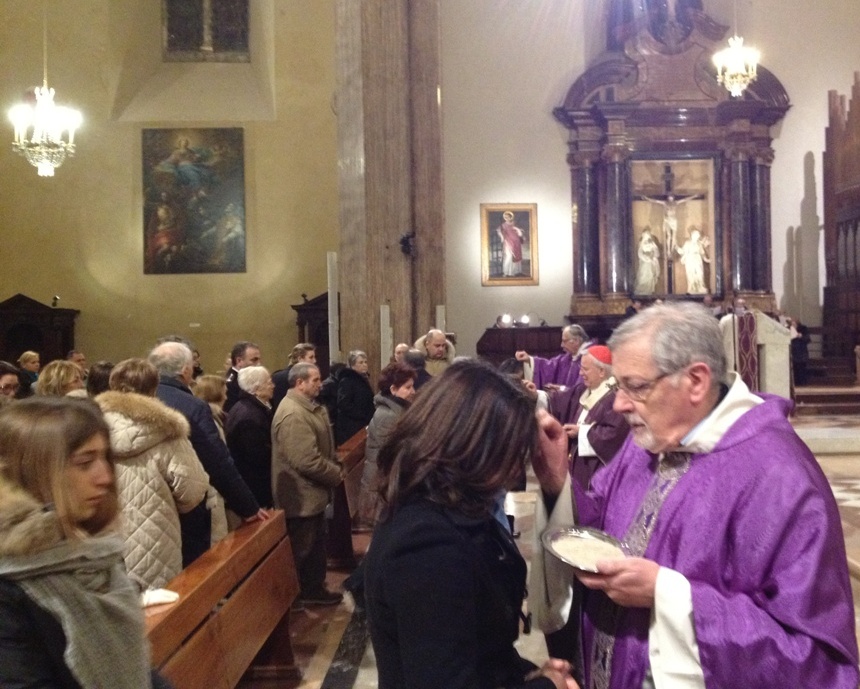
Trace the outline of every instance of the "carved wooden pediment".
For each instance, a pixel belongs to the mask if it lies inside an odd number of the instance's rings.
[[[698,126],[719,125],[740,117],[755,123],[769,126],[780,120],[789,107],[789,96],[777,78],[764,67],[759,66],[757,80],[751,84],[740,99],[733,99],[718,82],[712,60],[713,53],[723,47],[728,27],[718,24],[701,11],[690,10],[691,29],[683,34],[679,30],[666,32],[671,36],[678,35],[677,41],[662,41],[655,37],[646,18],[633,22],[633,32],[625,39],[623,51],[607,52],[572,84],[562,105],[554,110],[555,117],[569,128],[600,119],[600,113],[629,111],[628,124],[646,126]],[[681,26],[675,22],[667,22],[671,26]]]

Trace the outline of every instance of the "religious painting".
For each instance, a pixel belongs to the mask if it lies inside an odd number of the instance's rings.
[[[246,271],[243,129],[239,128],[185,128],[181,129],[143,129],[142,136],[144,247],[144,274],[241,273]]]
[[[631,273],[634,294],[638,296],[683,294],[698,295],[715,292],[720,256],[718,249],[718,234],[715,221],[717,208],[714,190],[714,160],[710,158],[690,159],[655,159],[630,161],[632,203],[631,222],[633,230]]]
[[[538,272],[537,204],[481,204],[481,240],[482,286],[539,285]]]

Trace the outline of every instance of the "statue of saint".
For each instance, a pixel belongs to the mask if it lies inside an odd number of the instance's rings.
[[[655,293],[660,273],[660,251],[649,226],[642,231],[637,251],[638,264],[634,290],[635,294],[647,295]]]
[[[710,241],[702,237],[698,229],[692,229],[689,239],[682,246],[677,248],[680,259],[685,269],[687,281],[687,294],[704,294],[708,292],[704,279],[704,263],[711,263],[706,253]]]

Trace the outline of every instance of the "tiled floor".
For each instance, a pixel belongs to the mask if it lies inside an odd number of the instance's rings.
[[[333,608],[309,608],[292,616],[292,630],[299,676],[295,680],[240,685],[247,689],[373,689],[378,686],[372,649],[366,641],[366,632],[359,619],[354,619],[352,601],[347,597],[343,604]],[[800,434],[813,450],[830,482],[840,508],[854,590],[855,609],[860,622],[860,417],[801,417],[794,422]],[[508,510],[517,515],[517,527],[522,533],[519,545],[527,561],[536,547],[533,526],[534,493],[526,492],[509,495]],[[539,663],[546,657],[543,635],[536,633],[521,637],[517,644],[521,655]],[[340,586],[347,572],[329,572],[328,585],[333,588]],[[368,543],[367,535],[356,535],[353,540],[357,553],[364,553]],[[835,440],[838,453],[832,453]]]

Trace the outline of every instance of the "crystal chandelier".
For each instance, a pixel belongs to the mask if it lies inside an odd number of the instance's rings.
[[[717,79],[730,93],[734,97],[740,97],[748,85],[757,78],[757,66],[761,55],[757,49],[743,46],[743,38],[736,34],[728,39],[729,47],[718,52],[713,55],[713,61],[717,71]],[[735,33],[737,31],[737,1],[733,0]]]
[[[55,89],[48,87],[47,74],[47,4],[43,2],[43,85],[32,90],[35,101],[21,103],[12,107],[9,112],[9,116],[14,126],[13,150],[24,156],[30,164],[37,167],[39,176],[53,176],[55,168],[60,166],[66,158],[75,154],[74,133],[82,119],[79,111],[54,104]]]

